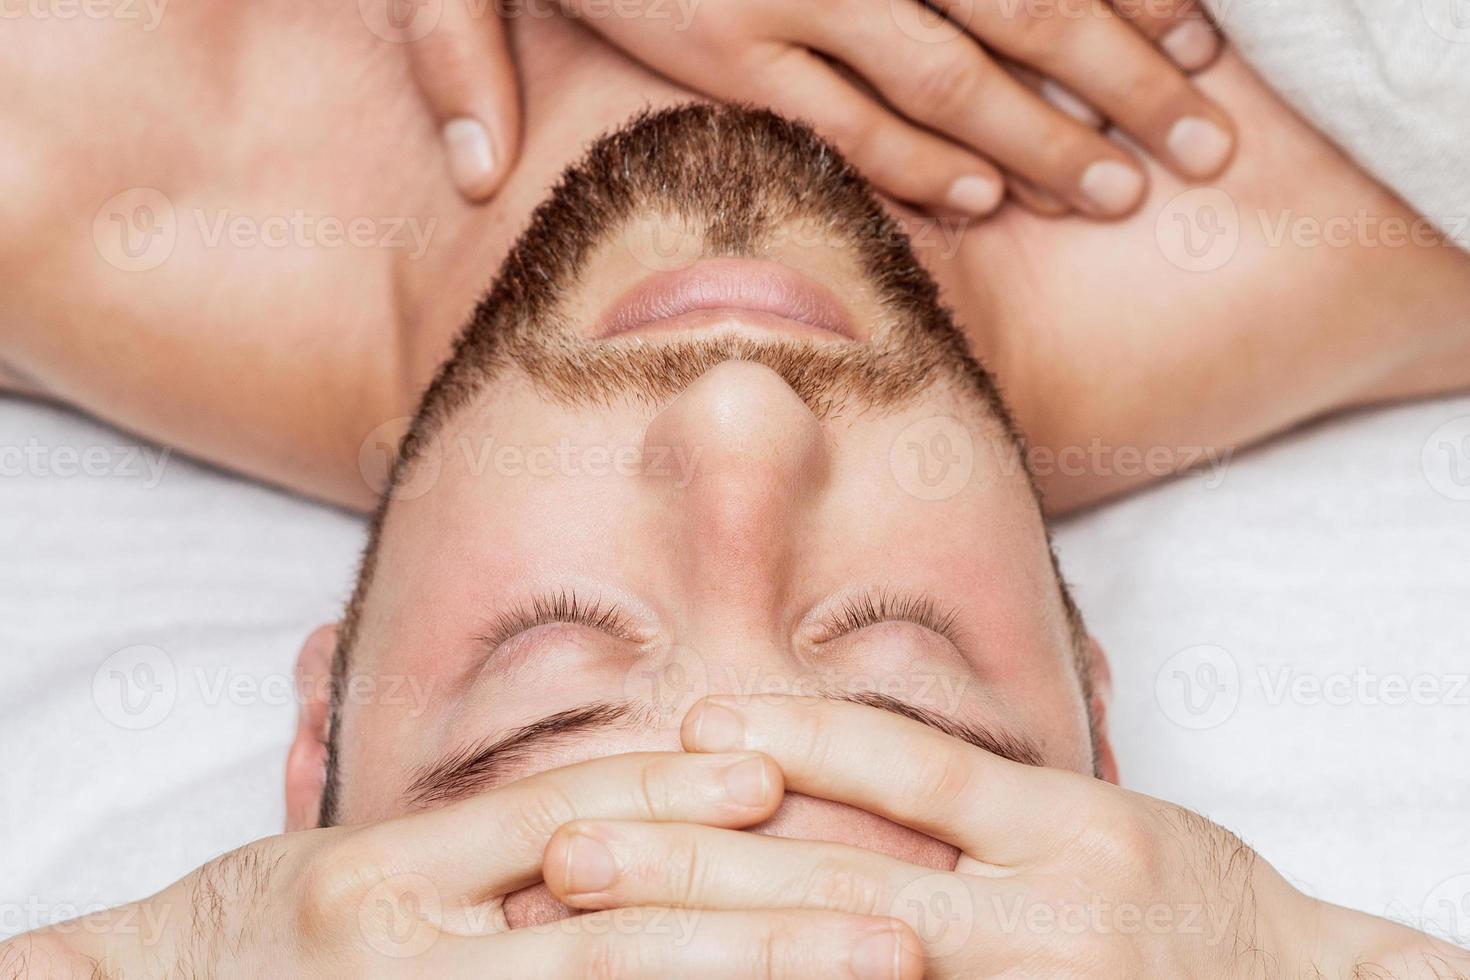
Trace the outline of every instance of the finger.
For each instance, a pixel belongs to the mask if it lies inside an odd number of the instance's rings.
[[[770,756],[782,769],[788,790],[853,805],[952,844],[979,861],[1015,866],[1049,854],[1072,834],[1089,797],[1091,781],[1077,774],[1016,763],[918,722],[879,708],[821,698],[762,697],[758,700],[713,697],[700,700],[685,718],[680,731],[684,746],[692,751],[756,750]]]
[[[991,213],[1003,200],[1004,180],[999,171],[982,157],[908,123],[861,90],[817,56],[802,48],[784,45],[768,51],[766,62],[753,72],[754,92],[742,85],[740,91],[713,94],[760,102],[786,115],[806,120],[835,144],[859,171],[887,194],[932,211],[976,218]]]
[[[1182,69],[1192,72],[1202,69],[1212,62],[1222,48],[1220,35],[1201,8],[1191,0],[1112,0],[1112,4],[1121,16],[1158,45],[1161,50]]]
[[[431,32],[408,44],[414,79],[440,129],[449,173],[460,193],[472,202],[486,199],[499,187],[518,154],[520,134],[520,109],[518,80],[508,42],[505,23],[492,7],[482,16],[476,16],[467,2],[448,0]]]
[[[967,27],[981,42],[1065,85],[1183,177],[1209,177],[1224,168],[1234,150],[1234,129],[1227,115],[1204,95],[1138,31],[1114,14],[1098,15],[1085,3],[1081,11],[1069,11],[1063,4],[1041,8],[987,4],[975,5],[959,0],[935,0],[942,8],[967,17]]]
[[[1095,130],[1101,129],[1106,122],[1096,110],[1065,87],[1053,80],[1044,77],[1024,66],[1009,62],[1003,62],[1005,69],[1024,86],[1037,94],[1050,105],[1081,124]]]
[[[582,818],[686,821],[725,827],[747,827],[767,818],[779,805],[783,793],[781,773],[769,759],[749,753],[703,757],[683,753],[640,753],[607,757],[540,773],[449,806],[362,828],[348,837],[345,852],[338,856],[338,866],[372,868],[375,873],[425,876],[447,900],[467,907],[538,882],[544,849],[552,833],[563,823]]]
[[[586,909],[650,905],[717,910],[751,908],[812,908],[866,915],[903,916],[904,910],[893,908],[899,896],[940,888],[936,878],[954,878],[956,887],[969,888],[959,875],[940,873],[861,848],[835,843],[792,839],[678,823],[655,824],[614,821],[578,821],[560,828],[547,846],[542,875],[554,895],[569,906]]]
[[[451,944],[455,960],[478,959],[479,976],[529,977],[533,976],[659,978],[678,980],[689,977],[737,980],[816,977],[849,980],[921,980],[925,966],[918,938],[898,921],[823,911],[698,911],[645,908],[600,912],[478,941],[460,940]]]
[[[1127,213],[1140,202],[1147,182],[1143,171],[1129,152],[1096,131],[1052,107],[1013,76],[968,36],[954,35],[928,42],[893,30],[883,18],[851,18],[853,25],[830,39],[831,53],[859,73],[905,116],[960,143],[983,151],[992,161],[1094,217],[1115,217]]]

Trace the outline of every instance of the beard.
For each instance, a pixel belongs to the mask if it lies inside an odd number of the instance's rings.
[[[438,427],[510,367],[520,370],[545,396],[577,408],[631,401],[658,404],[673,398],[715,365],[732,358],[760,363],[780,375],[818,418],[830,418],[848,406],[879,409],[909,402],[936,380],[948,380],[1014,438],[1015,428],[991,377],[971,351],[906,237],[862,177],[811,129],[766,110],[698,103],[637,116],[625,126],[598,139],[582,159],[567,169],[510,252],[490,289],[477,306],[424,399],[403,451],[409,459]],[[697,258],[758,257],[775,242],[815,240],[849,255],[883,311],[864,343],[826,344],[737,336],[693,337],[634,347],[593,342],[565,310],[590,258],[600,249],[629,239],[627,230],[649,217],[677,230],[675,252],[695,242]]]
[[[402,444],[386,491],[371,521],[358,580],[342,620],[333,671],[333,700],[320,824],[336,823],[340,784],[341,698],[391,502],[447,421],[488,390],[508,371],[519,371],[545,397],[575,407],[631,401],[660,404],[676,396],[716,365],[734,359],[756,362],[778,374],[818,418],[830,419],[846,409],[879,410],[911,403],[933,384],[948,382],[962,401],[999,428],[1020,461],[1020,436],[990,375],[971,351],[903,232],[879,202],[868,183],[828,144],[807,127],[764,110],[698,103],[640,115],[598,140],[563,175],[508,255],[425,394]],[[795,229],[849,255],[882,312],[865,341],[839,344],[731,336],[694,337],[630,346],[591,341],[565,309],[593,253],[619,240],[633,222],[652,216],[698,240],[700,257],[755,257]],[[1068,613],[1080,629],[1080,619],[1063,587]]]

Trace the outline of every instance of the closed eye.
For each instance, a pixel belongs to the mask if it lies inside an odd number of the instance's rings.
[[[540,626],[555,623],[567,623],[585,626],[623,640],[635,640],[627,618],[616,605],[605,603],[600,600],[583,601],[572,591],[563,590],[559,592],[539,595],[497,616],[489,628],[476,638],[490,649],[495,649],[513,637]]]
[[[960,632],[957,625],[958,616],[955,611],[941,608],[930,596],[877,591],[846,598],[840,607],[825,617],[818,625],[817,643],[824,643],[868,627],[885,622],[910,622],[939,634],[956,646],[960,646]]]

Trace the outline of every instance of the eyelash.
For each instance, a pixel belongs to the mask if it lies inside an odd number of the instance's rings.
[[[929,598],[878,591],[847,598],[840,608],[827,616],[819,626],[817,643],[825,643],[883,622],[896,621],[909,622],[928,629],[959,645],[956,613],[951,610],[942,610]],[[518,634],[552,623],[567,623],[585,626],[624,640],[633,638],[627,619],[617,607],[597,600],[585,604],[573,590],[537,596],[530,601],[498,616],[481,639],[493,649]]]
[[[846,599],[840,608],[826,617],[820,626],[818,643],[825,643],[870,626],[889,621],[909,622],[928,629],[959,645],[959,632],[957,628],[957,614],[951,610],[941,610],[930,598],[881,592],[867,593]]]
[[[550,623],[567,623],[585,626],[603,632],[620,639],[633,639],[627,619],[616,606],[602,604],[600,599],[585,604],[575,592],[565,590],[558,593],[535,596],[528,605],[523,604],[498,616],[481,639],[493,649],[518,634]]]

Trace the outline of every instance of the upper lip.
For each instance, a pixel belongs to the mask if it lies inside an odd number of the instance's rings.
[[[604,338],[665,324],[688,314],[712,311],[749,312],[753,323],[799,333],[821,332],[855,340],[856,336],[850,316],[829,289],[785,265],[765,260],[743,259],[706,259],[676,271],[657,273],[634,286],[611,306],[601,320],[599,336]]]

